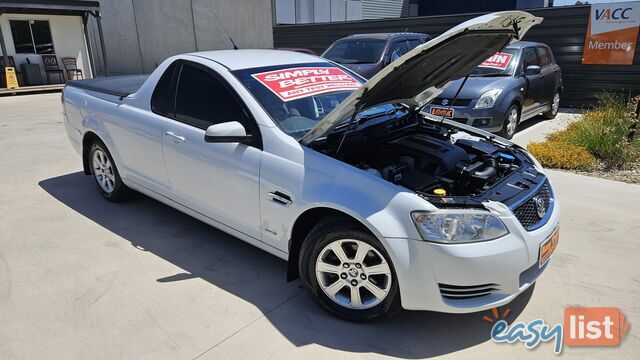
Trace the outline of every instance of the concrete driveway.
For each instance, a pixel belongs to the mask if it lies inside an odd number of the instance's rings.
[[[490,339],[490,324],[481,318],[485,313],[454,315],[425,312],[404,312],[387,321],[368,324],[347,323],[325,313],[306,296],[298,282],[285,283],[286,263],[143,195],[123,204],[110,204],[99,197],[90,178],[82,175],[80,158],[67,142],[63,126],[59,94],[0,98],[0,288],[0,359],[340,359],[396,357],[414,359],[440,356],[450,358],[552,358],[552,344],[546,343],[532,351],[519,344],[494,344]],[[588,358],[635,359],[640,352],[640,340],[635,326],[640,325],[640,204],[640,186],[550,171],[550,175],[562,204],[561,240],[555,256],[533,291],[527,291],[509,306],[508,320],[527,321],[540,318],[553,325],[562,322],[565,306],[619,306],[631,321],[631,331],[618,348],[564,348],[563,358]]]

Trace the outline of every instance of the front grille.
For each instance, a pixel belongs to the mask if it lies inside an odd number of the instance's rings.
[[[460,106],[462,107],[470,105],[471,99],[456,99],[454,103],[452,105],[451,103],[452,99],[442,98],[436,98],[432,100],[430,104],[436,106]],[[447,104],[443,104],[443,100],[445,103]]]
[[[438,283],[442,297],[452,300],[464,300],[476,298],[489,295],[494,291],[498,290],[499,286],[498,284],[482,284],[480,285],[464,286]]]
[[[543,220],[550,209],[552,201],[553,201],[550,188],[549,183],[545,182],[538,191],[538,192],[513,210],[513,213],[525,229],[529,230],[533,230],[543,225]],[[542,206],[543,211],[541,216],[538,214],[538,206]],[[537,205],[539,201],[541,205]]]

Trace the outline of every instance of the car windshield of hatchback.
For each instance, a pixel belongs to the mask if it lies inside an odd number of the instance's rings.
[[[301,137],[319,122],[365,82],[361,77],[347,69],[337,67],[329,63],[324,62],[320,63],[283,65],[239,70],[232,72],[243,84],[282,130],[297,139]]]
[[[508,76],[512,75],[517,65],[517,56],[518,52],[517,49],[509,49],[507,48],[493,55],[487,59],[472,71],[470,75],[472,77]]]
[[[324,58],[343,64],[355,64],[376,63],[381,59],[386,41],[384,40],[376,40],[372,39],[364,40],[350,39],[352,40],[344,40],[333,44],[323,55]]]

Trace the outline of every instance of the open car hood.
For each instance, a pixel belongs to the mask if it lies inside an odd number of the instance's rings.
[[[302,144],[307,145],[331,131],[334,127],[356,113],[371,107],[387,103],[401,103],[417,108],[423,106],[445,89],[450,82],[465,76],[489,57],[502,49],[512,42],[520,39],[532,26],[540,23],[543,19],[522,11],[506,11],[484,15],[467,21],[453,28],[439,36],[413,49],[386,67],[365,83],[362,87],[355,91],[299,140]]]

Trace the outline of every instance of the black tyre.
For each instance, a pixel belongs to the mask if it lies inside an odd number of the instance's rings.
[[[391,316],[401,310],[398,282],[390,258],[381,243],[361,225],[345,217],[329,217],[316,225],[310,232],[303,243],[299,260],[299,273],[307,291],[314,300],[333,313],[345,319],[355,321],[364,321]]]
[[[517,104],[513,104],[506,113],[502,128],[499,135],[507,139],[512,139],[516,132],[518,125],[520,121],[520,110]]]
[[[89,166],[92,177],[100,194],[106,199],[113,202],[120,202],[126,200],[132,191],[123,183],[113,159],[106,147],[103,143],[96,141],[90,146],[89,157]]]
[[[555,118],[558,112],[559,108],[560,98],[559,93],[560,92],[556,91],[552,99],[552,103],[549,110],[546,112],[542,114],[545,119],[551,119]]]

